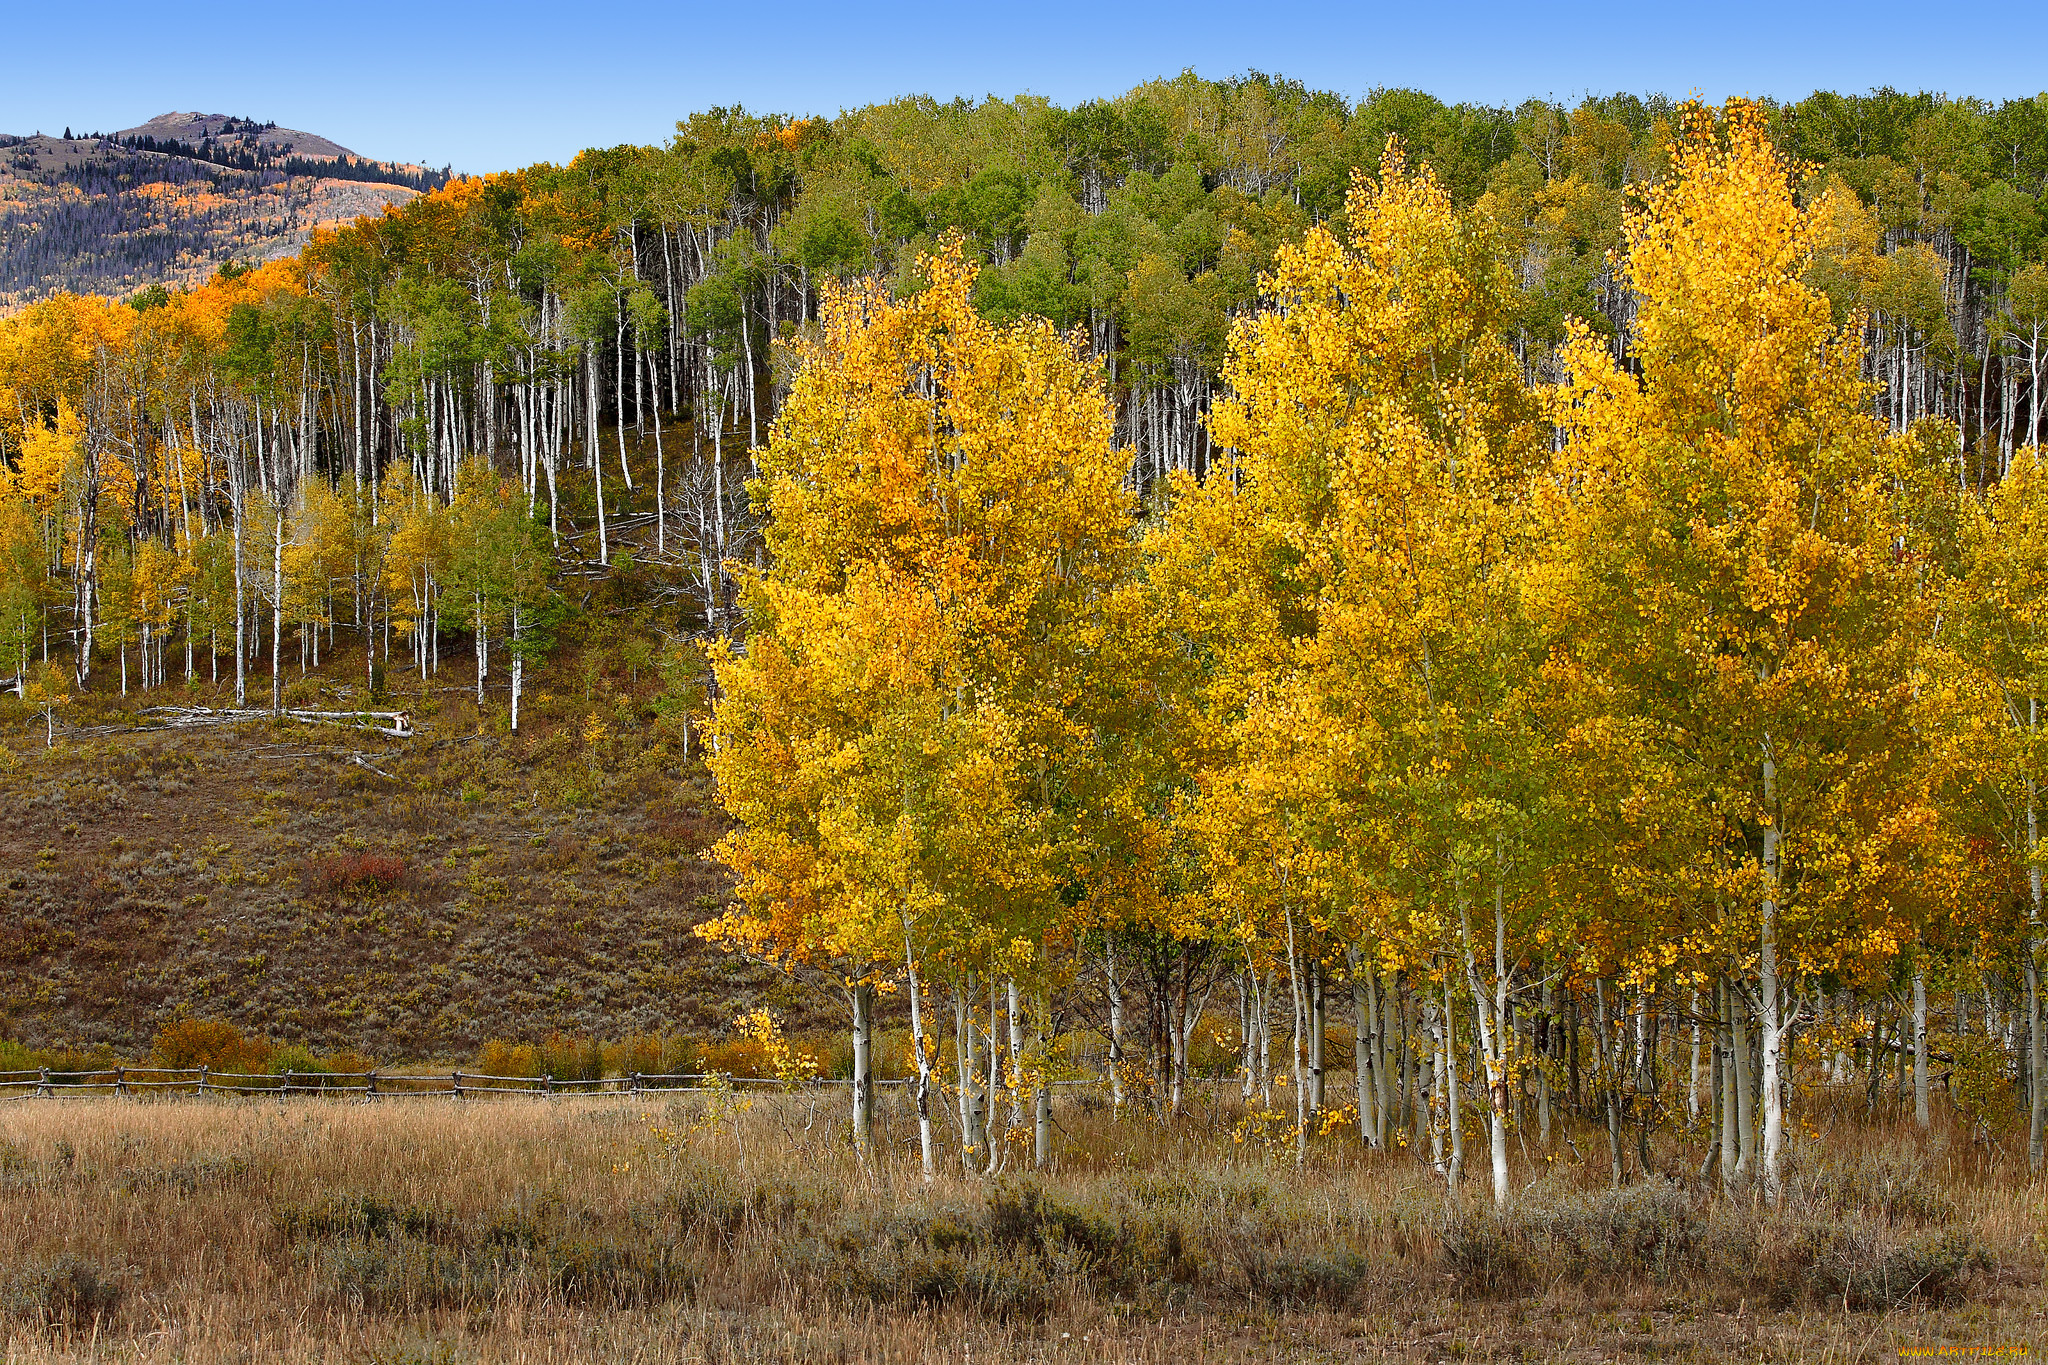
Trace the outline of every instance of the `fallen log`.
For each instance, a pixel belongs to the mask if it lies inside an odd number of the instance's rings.
[[[289,708],[278,713],[258,708],[224,708],[160,706],[146,709],[139,714],[148,717],[160,717],[167,728],[181,728],[244,723],[282,717],[309,724],[334,724],[399,738],[411,738],[415,732],[409,713],[404,711],[324,711]]]

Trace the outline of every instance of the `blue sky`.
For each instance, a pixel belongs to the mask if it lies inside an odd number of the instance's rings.
[[[1360,3],[1096,3],[861,5],[790,0],[778,5],[675,3],[560,4],[302,3],[260,8],[105,0],[80,9],[50,0],[0,0],[0,46],[10,50],[0,88],[0,132],[115,130],[173,108],[242,115],[318,132],[368,155],[483,171],[569,156],[584,146],[663,140],[684,112],[717,104],[816,114],[913,92],[942,96],[1035,93],[1062,103],[1117,93],[1142,80],[1191,67],[1209,77],[1263,69],[1356,97],[1379,85],[1416,85],[1446,98],[1496,102],[1619,91],[1800,96],[1816,88],[1860,90],[1883,84],[1999,98],[2048,90],[2048,3],[1998,0],[1973,5],[1757,3],[1673,5],[1486,0],[1460,5]]]

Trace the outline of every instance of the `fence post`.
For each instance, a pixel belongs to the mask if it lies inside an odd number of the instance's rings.
[[[460,1082],[462,1073],[458,1070],[451,1075],[452,1095],[456,1098],[460,1098],[462,1094],[462,1090]]]
[[[545,1093],[552,1098],[555,1090],[555,1079],[550,1072],[543,1077]]]
[[[630,1074],[629,1083],[629,1095],[638,1095],[640,1088],[640,1074],[636,1071]]]
[[[378,1093],[376,1087],[376,1073],[374,1069],[366,1076],[366,1097],[375,1097]]]
[[[38,1095],[42,1097],[49,1097],[50,1092],[49,1081],[49,1070],[46,1066],[39,1069]]]
[[[287,1096],[292,1092],[294,1072],[288,1068],[284,1075],[281,1096]]]
[[[198,1093],[203,1096],[207,1089],[210,1070],[210,1066],[204,1064],[199,1070]]]
[[[117,1066],[115,1070],[115,1095],[126,1095],[125,1066]]]

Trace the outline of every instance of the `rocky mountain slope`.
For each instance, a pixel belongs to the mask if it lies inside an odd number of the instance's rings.
[[[205,278],[229,260],[262,261],[297,251],[314,228],[377,212],[445,181],[447,172],[369,159],[319,135],[221,114],[171,112],[111,135],[0,137],[0,310],[13,309],[60,290],[120,297],[151,285],[181,286]]]

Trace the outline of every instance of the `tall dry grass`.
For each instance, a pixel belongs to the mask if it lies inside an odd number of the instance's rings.
[[[865,1163],[848,1148],[838,1105],[801,1096],[698,1096],[663,1100],[49,1100],[0,1107],[0,1333],[8,1360],[239,1361],[1113,1361],[1653,1357],[1891,1360],[1903,1344],[2048,1345],[2042,1288],[2043,1191],[2007,1158],[1944,1129],[1928,1136],[1842,1121],[1796,1148],[1793,1199],[1777,1214],[1658,1177],[1608,1193],[1605,1161],[1516,1159],[1521,1195],[1508,1218],[1493,1216],[1477,1183],[1453,1203],[1427,1167],[1330,1138],[1299,1171],[1285,1151],[1237,1140],[1232,1107],[1218,1104],[1170,1131],[1078,1102],[1061,1105],[1062,1167],[1046,1176],[920,1178],[907,1116],[885,1112],[880,1150]]]

